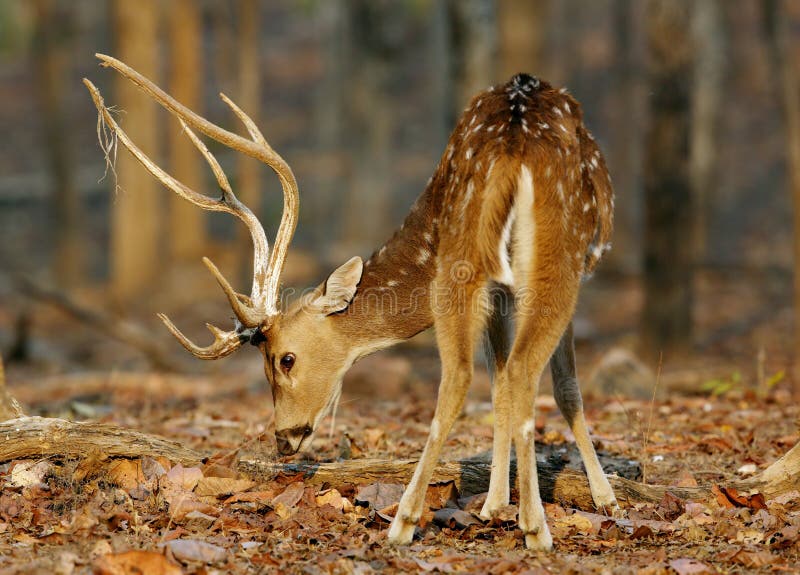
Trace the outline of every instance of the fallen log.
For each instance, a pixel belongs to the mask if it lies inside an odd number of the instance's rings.
[[[74,422],[57,418],[22,417],[0,422],[0,462],[22,459],[49,457],[57,457],[65,459],[80,459],[91,453],[101,453],[108,457],[119,457],[136,458],[145,456],[164,457],[171,461],[185,465],[195,465],[203,460],[203,455],[176,442],[159,436],[147,434],[109,424],[93,422]]]
[[[0,462],[23,459],[50,457],[77,459],[99,452],[109,457],[139,458],[144,456],[161,457],[186,466],[200,465],[207,455],[183,446],[176,441],[108,424],[92,422],[73,422],[61,419],[34,417],[22,417],[0,423]],[[269,480],[281,475],[302,475],[308,484],[338,487],[355,484],[386,483],[408,483],[417,460],[385,460],[361,459],[330,463],[302,462],[287,463],[251,457],[239,460],[239,472],[255,480]],[[583,472],[567,466],[573,458],[573,447],[537,445],[539,483],[543,500],[590,511],[594,508],[586,476]],[[667,491],[683,500],[701,500],[710,497],[713,485],[682,487],[643,484],[631,479],[639,476],[638,464],[625,458],[602,455],[601,460],[606,469],[618,473],[608,477],[620,503],[624,506],[640,502],[659,502]],[[759,491],[769,498],[800,487],[800,443],[754,479],[725,483],[741,492]],[[438,483],[453,481],[463,497],[487,491],[491,465],[486,456],[441,463],[435,471],[432,481]],[[512,461],[512,480],[516,470]]]

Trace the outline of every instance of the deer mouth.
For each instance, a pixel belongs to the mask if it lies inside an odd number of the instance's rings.
[[[298,452],[301,448],[309,442],[313,433],[313,429],[308,425],[305,425],[283,430],[277,430],[275,434],[278,452],[282,455],[292,455]]]

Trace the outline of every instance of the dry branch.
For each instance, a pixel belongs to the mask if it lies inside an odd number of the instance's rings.
[[[139,458],[143,456],[162,457],[187,466],[201,463],[205,456],[174,441],[107,424],[35,417],[23,417],[0,423],[0,462],[41,457],[79,458],[98,451],[109,457]],[[252,458],[240,461],[239,468],[242,473],[258,480],[270,479],[280,475],[303,475],[308,484],[338,486],[379,482],[408,483],[416,463],[415,459],[392,461],[363,459],[332,463],[284,463]],[[544,499],[580,509],[593,509],[588,483],[583,472],[567,468],[560,457],[546,457],[538,466],[540,488]],[[755,490],[769,497],[797,488],[800,477],[800,443],[760,475],[750,480],[733,482],[727,485],[743,492]],[[684,500],[700,500],[711,496],[711,485],[688,488],[644,484],[612,474],[610,481],[621,503],[659,502],[667,491]],[[466,459],[439,464],[432,479],[433,483],[454,481],[462,495],[481,493],[487,490],[491,464],[487,459]],[[628,474],[636,473],[636,466],[624,458],[600,456],[605,469]]]
[[[156,338],[139,326],[114,317],[101,311],[81,304],[61,291],[43,286],[28,277],[18,277],[22,293],[32,298],[51,304],[80,322],[138,350],[149,360],[154,368],[172,372],[185,371],[182,367],[182,363],[164,352],[163,340]]]

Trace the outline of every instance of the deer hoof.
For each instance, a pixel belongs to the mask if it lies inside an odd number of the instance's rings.
[[[388,538],[388,542],[393,545],[406,545],[410,544],[413,538],[415,529],[415,523],[405,520],[398,515],[393,520],[389,529]]]

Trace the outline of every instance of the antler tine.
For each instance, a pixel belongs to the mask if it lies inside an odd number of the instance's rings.
[[[186,349],[196,357],[200,359],[209,360],[219,359],[231,354],[237,350],[247,340],[247,336],[240,334],[235,331],[230,331],[226,332],[210,324],[205,325],[214,336],[214,342],[210,345],[206,347],[201,347],[196,345],[192,342],[176,327],[166,315],[162,314],[157,315],[173,335],[183,346]]]
[[[95,54],[104,66],[112,67],[135,84],[164,107],[188,124],[221,143],[256,159],[271,167],[276,173],[282,186],[284,197],[284,209],[273,252],[269,256],[266,272],[262,275],[258,265],[254,261],[254,272],[253,287],[251,295],[254,307],[262,309],[269,315],[277,315],[277,304],[280,278],[289,244],[296,228],[299,205],[299,194],[297,184],[292,171],[287,162],[271,148],[252,120],[226,96],[221,95],[224,102],[230,107],[243,123],[251,136],[252,141],[221,128],[198,115],[178,102],[145,77],[115,58],[101,54]]]
[[[271,147],[251,118],[223,93],[219,96],[231,109],[244,125],[254,142],[262,146],[272,160],[264,161],[274,170],[280,181],[284,195],[284,203],[281,221],[269,262],[267,278],[264,291],[267,303],[273,305],[277,302],[280,283],[280,278],[288,248],[296,228],[299,210],[299,190],[292,171],[287,162],[277,153]]]
[[[193,143],[202,154],[214,173],[223,195],[221,200],[212,199],[193,190],[174,178],[162,169],[138,148],[110,114],[99,91],[88,79],[84,81],[103,120],[113,131],[126,148],[142,163],[148,171],[168,188],[192,203],[206,210],[226,212],[236,216],[244,222],[250,231],[254,246],[256,275],[265,276],[267,267],[268,245],[263,227],[255,216],[233,193],[228,180],[216,159],[202,142],[186,124],[180,119],[182,126]],[[239,321],[246,327],[257,327],[270,316],[263,305],[251,295],[254,304],[248,305],[241,302],[235,291],[215,266],[206,264],[215,277],[225,293]]]

